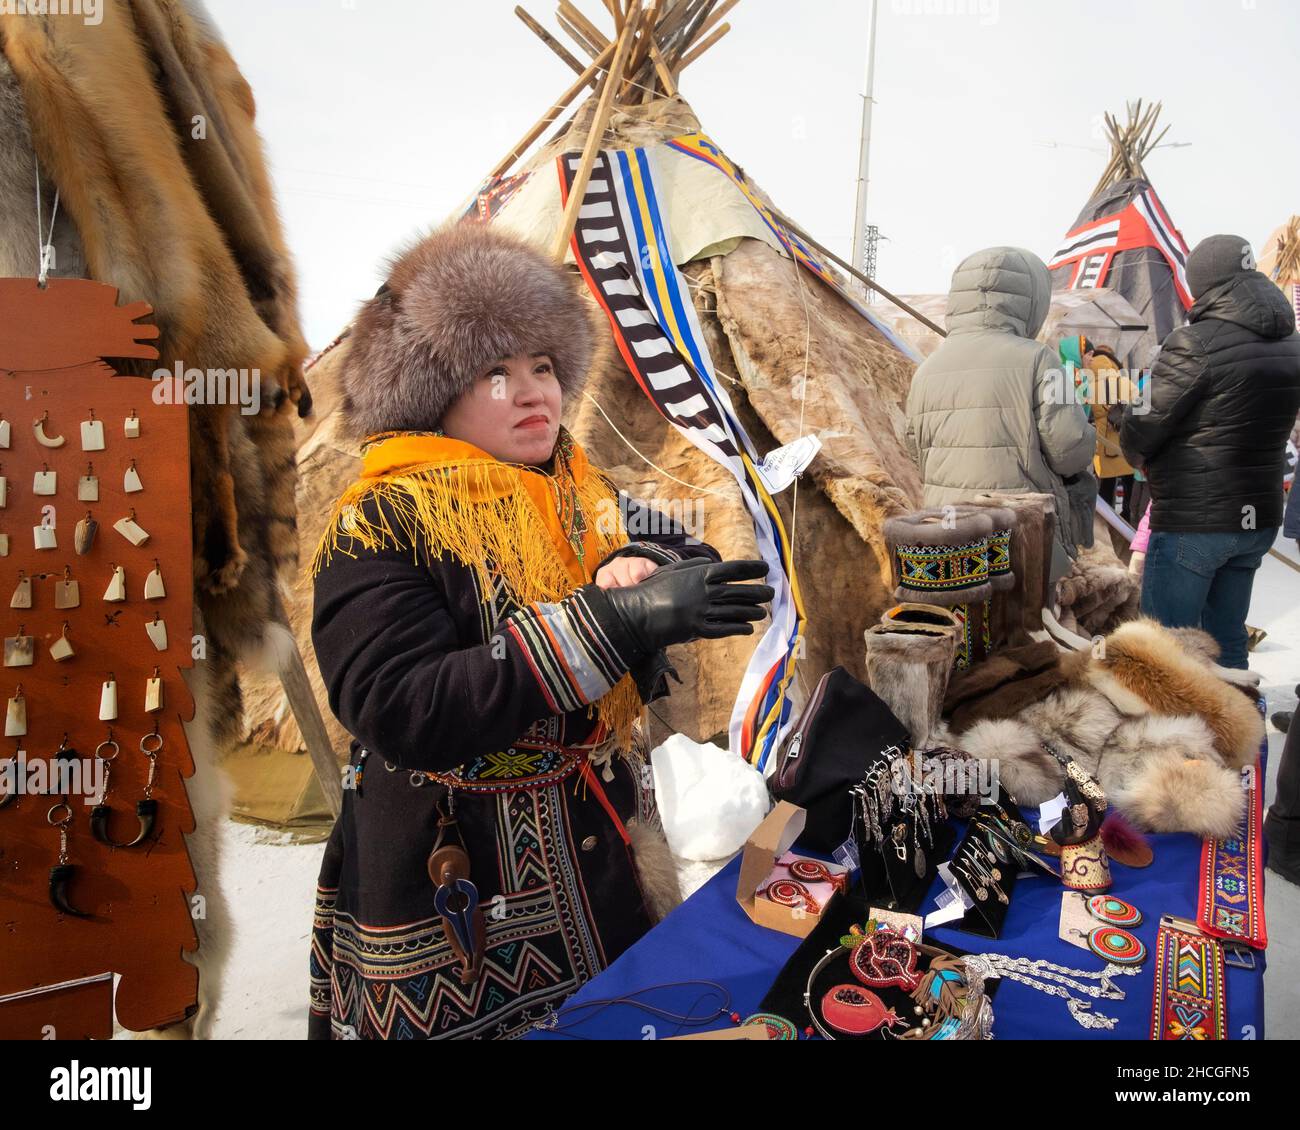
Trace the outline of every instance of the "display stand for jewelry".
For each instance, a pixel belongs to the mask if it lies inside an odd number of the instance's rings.
[[[21,716],[8,728],[0,763],[23,753],[28,772],[15,774],[24,787],[62,760],[86,770],[66,794],[40,795],[23,789],[0,799],[0,918],[5,924],[0,976],[0,1038],[108,1038],[114,1013],[127,1029],[142,1030],[181,1020],[196,1003],[198,972],[181,957],[198,946],[189,895],[197,886],[183,835],[195,826],[183,782],[194,770],[182,723],[193,715],[193,702],[179,671],[192,666],[192,547],[187,408],[153,401],[150,379],[118,375],[101,358],[156,358],[156,328],[136,321],[152,312],[143,302],[118,307],[116,289],[91,281],[6,279],[0,281],[0,466],[5,495],[0,517],[0,569],[19,607],[2,606],[6,641],[5,696],[12,699],[21,683]],[[112,755],[117,742],[105,798],[95,797],[102,761]],[[121,975],[114,1003],[112,974]],[[31,590],[19,593],[21,571]]]
[[[937,867],[948,855],[956,838],[956,831],[946,819],[933,819],[928,822],[928,837],[924,825],[918,829],[916,813],[903,812],[890,816],[890,829],[905,828],[896,841],[889,836],[884,844],[876,842],[869,834],[855,800],[854,832],[860,867],[856,890],[869,906],[909,913],[915,913],[924,901],[937,872]],[[887,757],[873,762],[872,771],[888,763]],[[917,864],[917,846],[921,849],[921,865]]]
[[[978,830],[979,821],[973,818],[967,827],[967,832],[950,865],[950,872],[974,905],[961,920],[952,926],[955,930],[997,940],[1004,924],[1018,876],[1019,868],[1015,862],[996,858],[991,862],[986,858],[991,851],[988,837]],[[968,875],[969,868],[963,871],[961,861],[977,850],[981,853],[983,864],[989,871],[988,876],[981,876],[977,870]],[[994,810],[989,807],[983,807],[976,812],[992,814]],[[984,892],[984,899],[977,895],[982,888]],[[995,879],[992,873],[995,868],[999,876]],[[983,883],[975,882],[980,878],[986,879]],[[1004,853],[1010,855],[1010,850],[1006,849]]]

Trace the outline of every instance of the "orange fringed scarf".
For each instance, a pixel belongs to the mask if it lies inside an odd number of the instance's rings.
[[[437,435],[405,432],[372,437],[363,447],[363,474],[336,502],[313,562],[313,576],[329,563],[335,551],[353,556],[350,545],[370,551],[395,547],[424,548],[432,561],[446,553],[475,572],[485,603],[498,576],[515,603],[555,602],[593,579],[594,570],[612,553],[628,543],[617,492],[565,429],[560,430],[552,471],[498,461],[472,444]],[[643,707],[632,677],[627,675],[593,706],[606,732],[617,736],[620,748],[629,749],[632,726]],[[373,510],[375,521],[361,511],[362,502],[370,498],[387,502],[387,510]],[[388,521],[389,511],[395,516],[396,530]]]

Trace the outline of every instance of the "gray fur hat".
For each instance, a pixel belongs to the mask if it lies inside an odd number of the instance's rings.
[[[430,430],[436,428],[449,407],[487,370],[506,357],[544,353],[550,356],[565,397],[583,388],[595,350],[595,329],[570,272],[527,243],[477,222],[464,222],[441,228],[394,258],[385,287],[363,306],[352,328],[342,368],[343,411],[349,430],[360,436],[391,430]]]

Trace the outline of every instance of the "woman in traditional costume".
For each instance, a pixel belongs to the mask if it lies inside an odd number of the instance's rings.
[[[363,308],[353,328],[343,370],[345,419],[362,442],[363,475],[338,501],[316,556],[313,641],[332,710],[353,739],[342,810],[322,860],[311,950],[311,1038],[510,1037],[524,1033],[637,940],[680,895],[653,801],[649,769],[631,739],[642,705],[666,692],[666,645],[752,632],[774,592],[762,583],[763,562],[721,562],[713,550],[621,497],[560,424],[562,402],[580,391],[592,361],[595,332],[567,271],[528,246],[473,222],[438,231],[395,260],[387,285]],[[632,542],[625,531],[635,508],[635,528],[671,530]]]

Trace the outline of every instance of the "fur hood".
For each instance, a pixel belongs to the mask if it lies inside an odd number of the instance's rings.
[[[1265,732],[1263,720],[1256,706],[1242,690],[1224,681],[1202,660],[1188,654],[1177,639],[1155,621],[1143,619],[1125,624],[1106,638],[1104,649],[1092,658],[1088,678],[1125,715],[1138,716],[1151,713],[1168,716],[1192,715],[1203,719],[1213,736],[1215,750],[1233,770],[1255,763]]]
[[[594,327],[569,271],[523,241],[473,221],[446,226],[416,243],[393,261],[385,287],[363,306],[354,325],[343,364],[344,414],[351,431],[360,436],[388,430],[426,430],[435,428],[448,408],[491,366],[509,356],[548,353],[566,397],[579,391],[587,379],[595,346]]]

